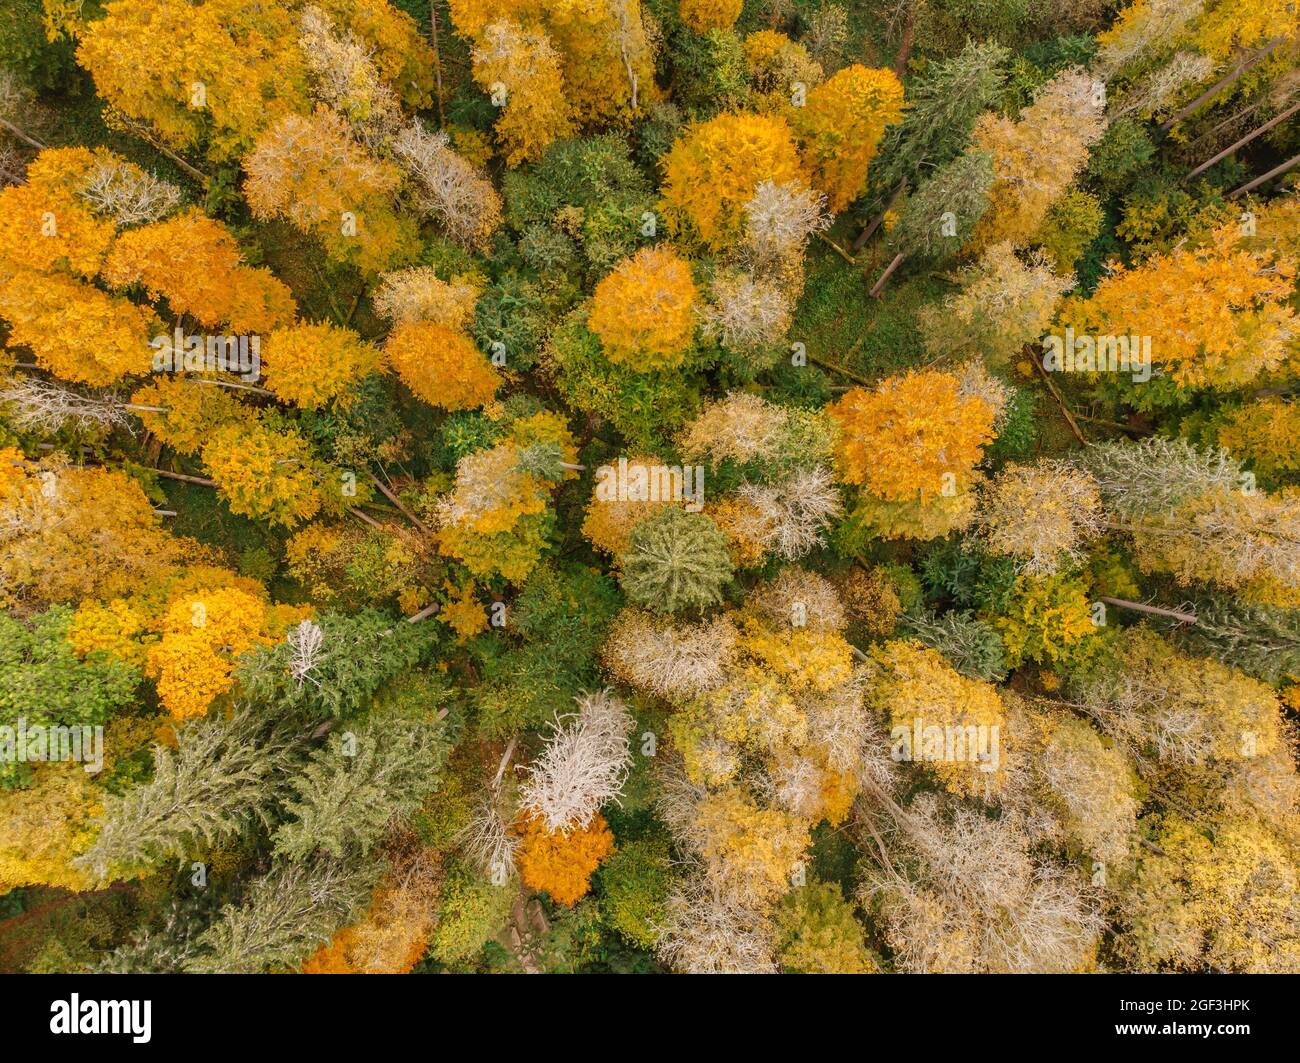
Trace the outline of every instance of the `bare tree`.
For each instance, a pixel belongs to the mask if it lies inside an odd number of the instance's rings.
[[[0,393],[0,403],[8,407],[10,425],[21,431],[35,431],[52,434],[69,425],[77,429],[84,429],[96,426],[109,429],[123,427],[130,431],[133,426],[129,412],[165,412],[161,408],[124,403],[114,398],[83,395],[68,388],[33,377],[12,377]]]
[[[430,133],[417,121],[403,129],[394,140],[391,146],[395,156],[415,182],[417,206],[435,218],[451,238],[467,246],[481,246],[498,226],[501,215],[501,199],[489,180],[449,147],[449,137],[444,132]]]
[[[319,687],[320,683],[312,674],[320,658],[320,652],[324,642],[324,634],[321,628],[309,619],[303,619],[288,635],[286,640],[291,650],[288,665],[290,674],[295,681],[299,690],[307,680]]]
[[[182,194],[179,188],[130,163],[102,159],[89,171],[77,193],[98,213],[111,216],[121,227],[158,221],[173,211],[181,202]]]
[[[578,698],[579,711],[553,725],[553,733],[544,751],[525,771],[529,774],[521,787],[521,806],[524,811],[543,820],[548,830],[566,833],[572,829],[585,827],[607,801],[616,800],[623,787],[632,759],[627,741],[635,721],[626,708],[609,690]]]

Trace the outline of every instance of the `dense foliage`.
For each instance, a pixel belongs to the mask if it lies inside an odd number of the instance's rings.
[[[940,0],[0,0],[0,969],[39,972],[1300,972],[1300,403],[1299,238],[1296,5],[1228,0],[1053,4]]]

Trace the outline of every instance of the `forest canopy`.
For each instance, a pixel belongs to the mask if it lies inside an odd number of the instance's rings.
[[[43,973],[917,973],[1300,972],[1300,293],[1300,23],[1279,0],[143,0],[0,0],[0,971]]]

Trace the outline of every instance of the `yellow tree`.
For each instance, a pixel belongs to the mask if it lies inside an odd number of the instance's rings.
[[[246,266],[233,237],[224,225],[193,208],[179,216],[124,232],[117,240],[103,270],[104,281],[116,287],[143,285],[151,300],[164,299],[176,314],[189,314],[205,325],[215,327],[228,324],[236,333],[259,333],[289,323],[297,310],[289,289],[266,269]]]
[[[160,324],[151,312],[67,276],[27,272],[9,274],[0,284],[0,316],[10,323],[9,343],[30,347],[39,365],[65,380],[100,387],[112,384],[127,376],[148,373],[152,363],[150,339],[160,331]]]
[[[788,123],[779,117],[728,112],[688,128],[676,142],[666,158],[663,190],[667,220],[674,231],[697,238],[715,251],[739,241],[744,234],[746,221],[745,205],[753,199],[760,183],[808,185]]]
[[[274,331],[266,339],[262,356],[265,384],[277,397],[306,409],[316,409],[329,402],[342,407],[350,406],[353,396],[348,390],[364,377],[378,370],[381,358],[379,350],[349,329],[323,323],[300,323]]]
[[[164,443],[183,455],[194,455],[199,452],[212,432],[224,424],[242,420],[248,422],[256,420],[256,409],[243,405],[225,387],[185,377],[181,374],[161,374],[131,395],[131,403],[137,407],[145,407],[138,414],[145,428]]]
[[[946,788],[957,795],[978,796],[988,787],[999,788],[1005,778],[1000,746],[994,746],[1004,722],[1005,707],[995,686],[959,674],[939,652],[912,641],[891,640],[873,649],[871,656],[876,681],[869,696],[870,705],[886,717],[898,758],[921,763],[934,772]],[[961,734],[965,744],[959,749],[952,735]]]
[[[679,14],[683,22],[697,34],[704,34],[711,30],[725,30],[733,26],[740,15],[743,5],[743,0],[680,0],[678,7]]]
[[[115,0],[105,6],[105,17],[85,24],[76,53],[80,64],[92,74],[98,94],[130,119],[147,124],[164,142],[177,149],[204,147],[213,158],[227,160],[247,150],[264,126],[286,114],[309,109],[305,69],[290,5],[253,3],[248,0],[205,0],[199,4],[180,0]]]
[[[872,390],[853,388],[827,409],[842,429],[836,455],[843,481],[860,485],[877,498],[896,502],[933,500],[936,496],[951,497],[968,481],[982,456],[982,447],[993,439],[994,410],[982,397],[964,395],[957,377],[939,370],[920,370],[888,378]]]
[[[1100,489],[1093,476],[1065,462],[1047,461],[1031,465],[1007,463],[980,498],[979,535],[990,553],[1014,558],[1024,571],[1033,575],[1048,575],[1064,564],[1077,564],[1083,560],[1082,548],[1102,533],[1105,525]]]
[[[362,271],[380,271],[412,257],[417,242],[414,222],[396,214],[391,200],[401,182],[401,173],[394,163],[376,158],[352,138],[345,119],[321,107],[310,115],[288,114],[266,128],[242,162],[246,173],[245,196],[255,216],[262,219],[283,218],[304,232],[318,236],[332,258],[357,265]]]
[[[1207,244],[1154,255],[1134,270],[1114,265],[1090,299],[1067,302],[1060,319],[1081,333],[1123,335],[1139,331],[1152,337],[1151,360],[1183,388],[1237,389],[1284,362],[1295,327],[1295,311],[1288,303],[1295,290],[1296,258],[1292,255],[1242,247],[1239,227],[1230,224],[1217,230]]]
[[[971,150],[988,152],[992,156],[995,175],[988,208],[976,226],[970,245],[975,250],[1004,241],[1022,245],[1039,230],[1051,206],[1065,193],[1087,161],[1089,148],[1103,135],[1106,127],[1104,94],[1098,82],[1079,71],[1066,70],[1038,90],[1034,100],[1014,122],[989,111],[975,125]]]
[[[320,509],[323,501],[306,441],[287,424],[269,424],[264,420],[224,424],[212,433],[201,449],[202,461],[234,513],[288,527],[310,518]]]
[[[629,125],[661,96],[654,79],[654,60],[644,28],[640,0],[545,0],[545,20],[550,36],[562,55],[564,82],[575,122],[582,125],[605,124]]]
[[[496,123],[496,132],[509,166],[538,159],[549,144],[570,134],[573,129],[570,106],[565,94],[559,54],[545,31],[525,28],[505,17],[486,25],[473,52],[473,77],[502,112]]]
[[[642,249],[622,262],[596,286],[587,325],[600,339],[605,353],[610,359],[641,371],[668,369],[680,364],[692,343],[696,323],[695,312],[696,292],[688,264],[669,247],[657,246]]]
[[[87,200],[79,194],[94,166],[111,158],[107,152],[94,153],[84,148],[63,148],[43,150],[28,166],[26,183],[0,189],[0,261],[7,270],[30,270],[42,272],[64,272],[87,280],[97,275],[115,235],[115,225],[109,220],[95,217]]]
[[[901,121],[903,114],[903,88],[895,74],[888,69],[871,69],[855,64],[841,70],[808,92],[805,106],[793,108],[795,129],[815,187],[826,193],[830,211],[841,212],[864,191],[869,166],[876,155],[886,127]]]
[[[203,554],[192,540],[174,538],[160,527],[160,519],[137,481],[117,470],[72,467],[56,457],[37,463],[27,462],[16,448],[0,449],[0,601],[10,608],[117,595],[155,579],[179,563]]]
[[[522,880],[529,888],[547,892],[557,903],[570,907],[589,891],[591,875],[613,849],[613,837],[603,817],[598,814],[587,825],[563,831],[550,831],[541,817],[529,817],[522,826],[522,838],[517,857]]]
[[[503,378],[469,337],[455,329],[433,321],[411,321],[398,325],[389,336],[384,349],[386,358],[392,368],[417,397],[433,406],[448,410],[479,408],[490,402],[503,382]]]
[[[310,111],[309,85],[311,68],[299,41],[300,0],[269,4],[248,0],[110,0],[102,18],[86,22],[80,33],[77,61],[92,74],[98,94],[129,120],[147,125],[166,144],[177,149],[202,148],[211,158],[226,161],[242,156],[266,127],[289,114]],[[370,61],[389,90],[411,108],[429,105],[436,61],[413,19],[383,0],[315,0],[315,7],[348,27],[370,52]]]
[[[548,502],[551,489],[557,482],[577,475],[563,465],[576,463],[577,450],[562,418],[548,411],[515,421],[503,443],[468,454],[457,463],[455,486],[438,500],[435,511],[440,551],[464,563],[474,576],[497,574],[513,582],[524,580],[540,560],[550,522]]]

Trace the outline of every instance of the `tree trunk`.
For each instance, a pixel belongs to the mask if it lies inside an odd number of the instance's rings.
[[[894,205],[907,188],[908,181],[904,179],[894,191],[883,208],[852,244],[852,250],[854,254],[858,253],[864,246],[877,229],[883,222],[885,216]]]
[[[1110,605],[1154,615],[1171,618],[1181,622],[1194,625],[1198,622],[1195,615],[1184,612],[1111,597],[1099,596],[1098,600]]]
[[[1267,122],[1198,166],[1181,179],[1185,183],[1264,133],[1268,131],[1300,110],[1300,101]]]
[[[898,253],[892,260],[870,290],[869,295],[873,298],[880,298],[883,288],[891,275],[903,261],[905,257],[902,253]]]
[[[0,126],[14,136],[30,146],[39,150],[45,150],[47,146],[24,132],[12,123],[4,119],[0,118]]]
[[[1284,37],[1272,40],[1260,53],[1238,65],[1233,71],[1217,82],[1161,125],[1161,130],[1166,132],[1224,89],[1232,84],[1251,68],[1266,58],[1283,43]]]
[[[896,76],[901,79],[904,75],[915,40],[916,16],[916,5],[913,3],[909,5],[904,27],[902,39],[899,50],[896,55],[893,69]]]
[[[1228,199],[1234,199],[1239,196],[1250,191],[1272,179],[1285,173],[1300,163],[1300,155],[1297,155],[1265,174],[1243,185],[1229,194]]]

